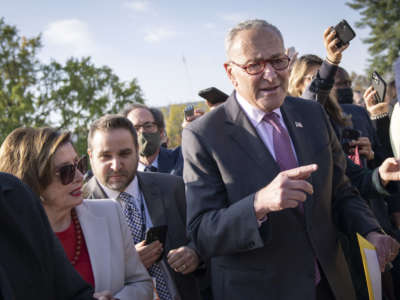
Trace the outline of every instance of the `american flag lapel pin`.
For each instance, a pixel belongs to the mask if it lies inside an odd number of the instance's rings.
[[[303,128],[303,124],[301,122],[295,121],[295,126],[299,128]]]

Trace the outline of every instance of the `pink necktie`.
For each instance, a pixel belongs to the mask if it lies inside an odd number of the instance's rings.
[[[273,144],[275,155],[276,161],[280,167],[281,171],[292,169],[298,167],[298,164],[291,145],[290,138],[288,132],[282,125],[279,119],[280,117],[277,113],[273,112],[264,115],[263,120],[270,124],[273,128]],[[316,258],[315,259],[315,282],[317,286],[320,280],[320,273]],[[304,213],[304,208],[303,203],[299,203],[298,207],[301,213]]]
[[[276,160],[280,167],[281,171],[283,171],[298,167],[297,161],[294,154],[292,149],[289,135],[287,131],[281,124],[279,120],[279,115],[274,112],[264,115],[263,120],[270,124],[273,128],[273,143]]]

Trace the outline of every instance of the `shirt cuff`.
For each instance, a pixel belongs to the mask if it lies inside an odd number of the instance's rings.
[[[375,188],[377,192],[385,196],[389,196],[394,192],[393,189],[392,185],[389,183],[385,188],[382,184],[382,182],[379,173],[379,168],[375,168],[372,174],[372,181]]]

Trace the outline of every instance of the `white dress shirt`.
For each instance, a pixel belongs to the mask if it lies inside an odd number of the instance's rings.
[[[138,165],[137,171],[138,169],[138,171],[142,171],[143,172],[147,166],[142,163],[139,160]],[[158,161],[159,153],[156,158],[154,160],[150,166],[154,166],[158,171]]]

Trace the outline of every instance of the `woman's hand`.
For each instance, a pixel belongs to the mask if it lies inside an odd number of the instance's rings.
[[[341,47],[337,47],[339,40],[336,36],[336,32],[333,27],[328,27],[324,32],[324,45],[326,49],[327,53],[326,57],[329,63],[337,65],[339,64],[342,58],[342,52],[349,47],[349,43],[346,44]]]
[[[375,98],[375,96],[376,92],[372,86],[370,86],[364,93],[363,97],[366,105],[366,108],[370,114],[370,117],[375,117],[379,115],[386,114],[388,113],[389,108],[388,103],[384,102],[380,103],[376,103]]]

